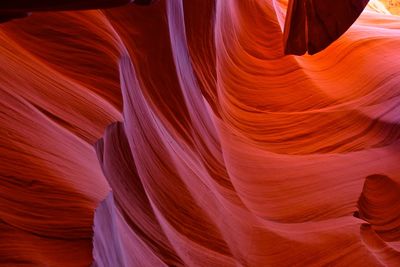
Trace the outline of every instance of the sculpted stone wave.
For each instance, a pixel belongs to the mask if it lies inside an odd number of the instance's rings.
[[[18,266],[180,266],[398,266],[400,262],[400,202],[399,125],[400,21],[391,5],[383,2],[367,1],[330,2],[270,0],[161,0],[145,6],[129,4],[110,9],[51,12],[33,12],[30,17],[0,24],[0,154],[0,265]],[[0,4],[3,12],[19,12],[72,9],[51,7],[42,2],[17,1],[14,7]],[[77,4],[73,9],[101,8],[107,6],[90,6],[112,1],[68,1]],[[294,5],[301,2],[301,17]],[[295,56],[307,52],[314,55]]]

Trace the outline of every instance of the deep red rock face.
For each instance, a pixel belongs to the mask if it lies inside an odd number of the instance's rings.
[[[0,23],[6,21],[13,19],[26,17],[32,12],[56,11],[79,10],[97,9],[106,8],[116,7],[127,4],[132,3],[139,5],[148,5],[158,0],[56,0],[58,1],[50,0],[13,0],[11,1],[4,1],[0,2]]]
[[[343,33],[347,31],[368,4],[369,0],[289,0],[288,6],[287,17],[284,36],[285,48],[285,54],[292,54],[301,55],[307,52],[310,54],[314,54],[324,49],[329,45],[340,37]]]
[[[96,266],[103,267],[160,266],[400,266],[400,127],[399,123],[400,17],[382,14],[389,12],[384,5],[370,5],[358,18],[367,1],[290,1],[278,0],[201,0],[119,1],[21,1],[1,2],[0,49],[0,254],[0,266]],[[315,55],[293,56],[307,52]]]

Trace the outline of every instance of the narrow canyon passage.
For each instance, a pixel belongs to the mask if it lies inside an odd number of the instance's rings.
[[[96,266],[100,267],[161,266],[400,266],[400,53],[400,5],[398,1],[342,1],[230,0],[83,1],[58,2],[18,0],[0,5],[0,166],[0,266]]]

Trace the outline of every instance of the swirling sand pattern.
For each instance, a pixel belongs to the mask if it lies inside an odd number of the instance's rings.
[[[1,180],[0,223],[0,262],[8,266],[89,266],[94,257],[93,266],[399,266],[400,141],[399,107],[400,69],[400,19],[381,6],[371,5],[345,34],[325,50],[315,55],[296,56],[284,55],[283,34],[286,0],[164,0],[145,7],[132,5],[106,10],[52,13],[35,13],[28,18],[0,25],[0,78],[1,128],[0,149],[4,159],[0,162]]]

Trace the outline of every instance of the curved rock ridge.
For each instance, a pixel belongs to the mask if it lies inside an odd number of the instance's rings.
[[[89,266],[92,261],[92,229],[94,208],[106,197],[110,189],[103,175],[92,145],[102,136],[105,127],[114,121],[122,119],[119,109],[121,96],[119,87],[117,62],[120,54],[115,34],[104,14],[100,11],[84,11],[86,12],[34,14],[29,18],[0,25],[0,154],[0,266]]]
[[[373,173],[385,173],[397,187],[400,180],[398,159],[399,136],[398,111],[398,55],[392,50],[400,47],[400,40],[397,36],[400,25],[396,17],[380,14],[369,7],[348,32],[318,55],[301,57],[285,56],[282,41],[286,6],[284,2],[270,1],[181,1],[164,1],[143,11],[132,8],[106,12],[125,45],[128,53],[121,58],[119,68],[123,99],[123,121],[109,126],[96,148],[103,171],[113,191],[95,212],[93,257],[99,266],[149,266],[397,266],[396,241],[385,239],[393,230],[390,225],[380,231],[367,214],[374,214],[375,203],[358,201],[361,195],[386,203],[393,200],[366,193]],[[387,221],[399,215],[395,204],[387,209]],[[368,53],[372,49],[378,49],[380,54]],[[358,218],[352,215],[360,209]],[[198,32],[205,33],[199,40]]]
[[[399,122],[400,20],[380,5],[369,5],[350,29],[317,54],[301,56],[285,55],[284,32],[288,2],[284,0],[161,0],[145,6],[127,4],[113,9],[33,13],[29,18],[0,24],[0,154],[0,266],[90,266],[109,267],[156,266],[399,266],[400,126]],[[341,25],[349,26],[358,15],[351,14]],[[361,12],[358,4],[355,12]]]
[[[382,237],[382,239],[389,242],[400,241],[400,217],[398,213],[398,210],[400,206],[400,185],[386,176],[380,175],[371,175],[366,178],[363,190],[358,202],[359,211],[359,216],[371,224],[373,229]]]
[[[361,225],[361,237],[366,246],[377,259],[385,266],[398,266],[400,263],[400,215],[399,211],[400,207],[400,185],[387,176],[381,175],[371,175],[366,178],[362,193],[358,201],[359,212],[355,215],[369,223]]]

